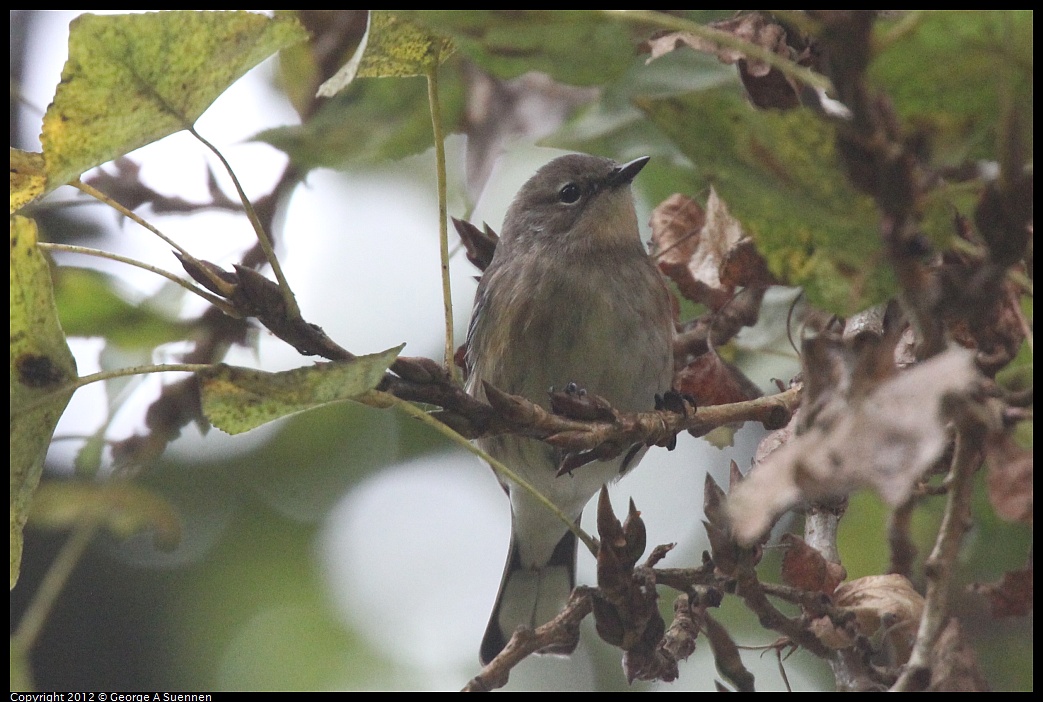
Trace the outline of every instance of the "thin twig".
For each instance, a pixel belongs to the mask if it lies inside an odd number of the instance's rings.
[[[165,235],[154,226],[123,205],[97,189],[79,180],[75,180],[69,184],[114,209],[154,234],[184,256],[191,258],[189,252]]]
[[[980,463],[980,436],[970,436],[965,428],[957,433],[956,446],[949,478],[950,490],[944,514],[935,545],[925,565],[925,573],[928,580],[923,612],[916,640],[908,663],[892,689],[896,691],[919,691],[928,688],[931,676],[931,658],[935,645],[949,618],[948,598],[954,567],[964,535],[971,526],[970,511],[975,474]]]
[[[428,94],[434,139],[439,211],[440,260],[445,324],[445,341],[444,364],[452,379],[458,378],[458,374],[454,361],[455,349],[453,316],[449,264],[447,196],[447,184],[443,128],[438,85],[438,61],[434,61],[427,73]]]
[[[601,10],[602,13],[614,18],[651,25],[664,29],[690,33],[700,38],[743,53],[750,59],[760,61],[777,69],[784,75],[812,87],[827,91],[832,88],[829,78],[796,63],[765,48],[739,38],[732,34],[671,15],[656,11],[646,10]]]
[[[91,519],[80,523],[74,530],[57,555],[35,593],[19,624],[17,629],[11,637],[11,650],[29,651],[37,640],[46,620],[65,585],[93,537],[98,531],[100,524],[97,520]]]
[[[286,305],[286,314],[289,319],[294,320],[301,318],[301,312],[276,255],[270,236],[261,222],[253,206],[242,187],[231,166],[220,151],[212,144],[198,133],[190,124],[186,129],[218,158],[229,175],[244,207],[246,215],[255,231],[259,243],[278,283],[279,288]]]
[[[137,260],[107,251],[79,246],[46,242],[37,242],[38,247],[45,250],[80,254],[104,258],[127,264],[150,272],[165,278],[184,288],[188,291],[201,297],[220,309],[226,314],[234,318],[240,318],[239,313],[223,299],[204,290],[177,276],[165,270]]]

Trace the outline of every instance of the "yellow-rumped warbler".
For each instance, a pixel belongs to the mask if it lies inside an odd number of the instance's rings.
[[[622,165],[605,158],[575,154],[557,158],[540,169],[519,191],[508,210],[495,253],[477,289],[467,343],[468,393],[484,398],[483,382],[548,407],[548,389],[574,383],[623,411],[642,411],[654,408],[655,396],[671,389],[673,323],[668,291],[641,241],[630,184],[649,159],[644,157]],[[564,605],[575,583],[577,540],[564,524],[526,491],[501,478],[512,505],[512,541],[499,592],[480,650],[483,665],[499,654],[517,626],[536,627],[552,619]],[[562,452],[543,442],[504,434],[478,440],[481,448],[526,479],[574,520],[578,520],[586,503],[602,487],[633,467],[645,452],[642,446],[611,460],[593,462],[557,478]],[[568,654],[574,644],[542,652]]]

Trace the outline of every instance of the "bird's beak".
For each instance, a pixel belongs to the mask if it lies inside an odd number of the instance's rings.
[[[614,169],[609,175],[607,180],[607,184],[614,187],[629,184],[649,161],[651,157],[645,156],[633,160]]]

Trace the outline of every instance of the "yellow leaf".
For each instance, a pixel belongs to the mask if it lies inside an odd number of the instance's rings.
[[[10,213],[13,213],[44,194],[47,182],[43,154],[10,148]]]
[[[10,243],[11,263],[10,296],[11,339],[10,352],[10,412],[10,585],[14,587],[19,575],[24,527],[33,495],[39,482],[47,449],[55,427],[73,392],[72,381],[77,378],[76,365],[58,320],[48,264],[37,247],[37,229],[32,220],[16,216],[10,220]]]
[[[154,530],[156,543],[160,548],[171,549],[177,546],[181,537],[181,523],[176,510],[166,499],[149,488],[126,482],[120,482],[104,485],[81,482],[59,482],[51,481],[40,486],[33,504],[30,522],[36,528],[68,528],[87,520],[96,521],[118,537],[125,538],[146,529]]]
[[[69,54],[55,98],[45,114],[42,137],[50,189],[77,179],[84,171],[191,125],[227,87],[257,64],[281,48],[305,39],[306,33],[292,18],[273,19],[244,11],[226,12],[168,11],[157,13],[116,16],[81,15],[70,26]]]
[[[214,425],[230,434],[238,434],[285,416],[339,401],[355,400],[373,404],[368,394],[382,379],[385,371],[403,347],[399,346],[383,352],[359,357],[347,362],[321,363],[313,366],[275,373],[225,365],[220,365],[201,373],[203,412]]]
[[[319,88],[318,96],[331,97],[341,91],[357,77],[402,77],[426,75],[455,51],[451,39],[432,33],[398,16],[395,12],[370,10],[366,34],[351,60]]]

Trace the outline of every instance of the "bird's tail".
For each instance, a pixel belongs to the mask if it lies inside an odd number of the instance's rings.
[[[531,568],[523,566],[516,539],[513,535],[510,550],[496,601],[480,649],[480,661],[484,667],[506,646],[508,640],[519,626],[535,628],[548,622],[558,614],[566,603],[575,585],[577,538],[571,531],[567,531],[555,548],[549,561],[543,567]],[[566,644],[559,644],[542,649],[537,653],[565,655],[572,653],[579,639]]]

